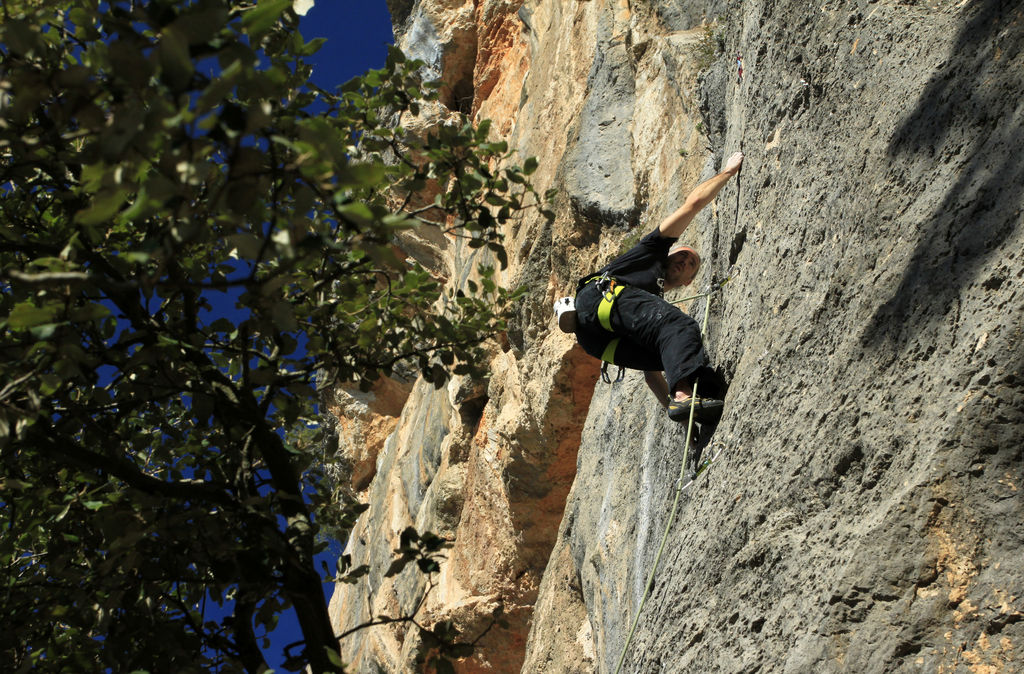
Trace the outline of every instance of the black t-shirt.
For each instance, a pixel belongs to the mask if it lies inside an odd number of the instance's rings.
[[[631,249],[615,259],[596,273],[598,277],[606,272],[620,283],[661,296],[663,292],[668,252],[676,238],[662,236],[658,228],[644,237]],[[578,290],[591,278],[596,275],[591,275],[582,280],[579,285]]]

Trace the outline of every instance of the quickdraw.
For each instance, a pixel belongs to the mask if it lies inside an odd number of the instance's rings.
[[[611,377],[608,373],[608,364],[615,364],[609,360],[602,363],[601,372],[601,378],[604,383],[608,384],[617,383],[623,381],[625,377],[626,369],[624,366],[619,366],[618,373],[613,381]],[[618,338],[612,341],[618,343]]]

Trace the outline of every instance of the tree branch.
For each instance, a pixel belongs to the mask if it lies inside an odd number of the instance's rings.
[[[41,423],[31,426],[32,432],[26,437],[25,442],[33,442],[51,454],[63,457],[79,465],[105,473],[115,477],[131,487],[147,493],[191,502],[202,501],[215,503],[226,506],[235,504],[235,500],[228,490],[228,485],[217,485],[203,481],[164,481],[142,472],[135,463],[125,458],[114,458],[86,449],[65,435],[52,435],[46,431],[53,431],[52,426],[40,429]]]
[[[236,599],[234,615],[229,618],[235,637],[234,645],[237,649],[239,658],[248,673],[253,674],[260,674],[269,668],[258,645],[253,628],[253,617],[255,609],[255,603],[250,596],[243,594]]]
[[[0,276],[0,278],[9,278],[26,284],[35,285],[52,285],[74,283],[82,283],[91,281],[94,278],[89,274],[85,272],[50,272],[34,274],[28,274],[15,269],[6,269]]]

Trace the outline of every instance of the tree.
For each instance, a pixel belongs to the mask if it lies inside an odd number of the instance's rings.
[[[510,159],[506,143],[489,141],[488,124],[449,123],[424,136],[411,135],[399,124],[437,96],[420,74],[423,65],[391,49],[386,66],[329,93],[310,84],[308,58],[321,44],[302,40],[289,0],[110,0],[6,0],[0,32],[0,470],[3,659],[15,670],[259,671],[265,667],[263,633],[288,606],[296,610],[305,643],[293,664],[318,672],[342,669],[313,556],[323,547],[316,534],[325,522],[345,529],[361,509],[356,503],[334,503],[318,459],[324,433],[315,422],[317,389],[347,382],[365,387],[407,365],[439,385],[451,374],[478,375],[487,337],[502,330],[516,294],[495,284],[492,268],[480,267],[479,282],[448,286],[399,253],[395,235],[428,219],[505,264],[499,226],[519,211],[543,203],[527,180],[537,162],[501,169]],[[234,317],[213,314],[214,297],[234,298]],[[229,608],[221,622],[210,619],[214,602]]]

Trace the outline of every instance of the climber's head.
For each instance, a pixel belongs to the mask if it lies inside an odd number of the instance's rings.
[[[675,244],[670,250],[667,262],[665,288],[669,289],[691,284],[698,273],[701,263],[701,259],[698,253],[691,247],[679,244]]]

